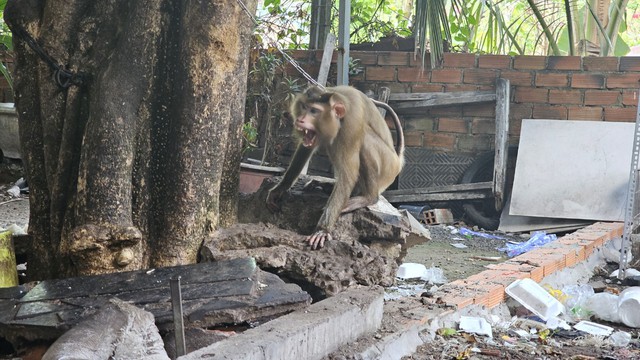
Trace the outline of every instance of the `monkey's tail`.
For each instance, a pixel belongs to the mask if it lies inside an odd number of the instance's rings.
[[[402,160],[405,146],[404,141],[404,136],[402,126],[398,116],[392,108],[386,103],[371,99],[374,105],[384,108],[388,112],[390,113],[394,121],[396,130],[396,153]]]

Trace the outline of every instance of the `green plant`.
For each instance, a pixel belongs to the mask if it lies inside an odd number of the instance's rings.
[[[6,52],[13,52],[13,45],[12,34],[6,23],[4,21],[4,9],[6,5],[7,0],[0,0],[0,48]],[[0,71],[8,83],[13,92],[13,80],[10,72],[5,62],[0,62]]]
[[[256,143],[258,138],[258,131],[254,124],[255,119],[253,118],[248,121],[244,123],[242,128],[243,144],[243,153],[245,153],[251,149],[257,147]]]

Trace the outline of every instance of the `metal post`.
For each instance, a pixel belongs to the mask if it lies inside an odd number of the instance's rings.
[[[337,85],[348,85],[349,81],[348,73],[349,55],[350,18],[351,8],[351,0],[340,0],[339,9],[339,21],[338,44]]]
[[[638,217],[638,188],[638,163],[640,159],[640,97],[639,99],[635,127],[634,139],[633,143],[629,181],[627,192],[627,200],[625,212],[624,228],[621,249],[618,279],[624,279],[626,270],[628,265],[628,255],[631,250],[632,245],[631,236],[634,232],[639,224]]]
[[[180,283],[181,277],[179,276],[174,279],[170,279],[171,300],[172,304],[176,349],[176,355],[181,356],[186,354],[185,336],[184,329],[183,317],[182,300]]]

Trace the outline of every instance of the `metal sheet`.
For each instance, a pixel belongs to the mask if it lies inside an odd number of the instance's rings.
[[[511,215],[573,219],[612,221],[624,221],[624,204],[631,160],[634,127],[634,123],[615,123],[587,121],[523,119],[512,194]]]

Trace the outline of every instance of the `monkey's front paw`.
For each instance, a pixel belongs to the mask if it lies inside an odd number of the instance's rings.
[[[332,240],[332,238],[331,234],[323,230],[320,230],[307,237],[307,240],[312,250],[321,249],[324,245],[325,241],[330,240],[328,241]]]

